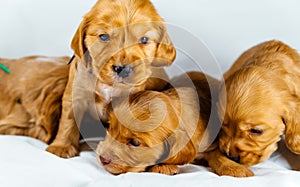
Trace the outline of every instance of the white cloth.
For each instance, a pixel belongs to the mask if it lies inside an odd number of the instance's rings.
[[[194,165],[189,165],[181,166],[180,174],[174,176],[170,176],[153,173],[128,173],[115,176],[107,172],[98,164],[95,152],[91,151],[84,151],[80,153],[80,156],[68,159],[63,159],[45,151],[46,144],[33,138],[18,136],[0,135],[0,187],[21,187],[19,186],[30,187],[73,187],[78,186],[91,187],[96,186],[129,187],[142,187],[146,186],[157,187],[175,186],[198,187],[228,187],[270,187],[299,187],[300,183],[300,172],[291,170],[292,167],[299,167],[300,157],[292,154],[281,143],[278,151],[267,161],[251,168],[255,175],[254,177],[244,178],[237,178],[226,176],[218,176],[205,167]]]

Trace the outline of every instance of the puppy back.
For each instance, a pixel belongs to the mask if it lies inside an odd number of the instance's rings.
[[[224,73],[224,79],[226,79],[240,69],[244,67],[251,66],[262,66],[267,65],[266,62],[269,62],[275,59],[275,55],[284,55],[290,58],[299,65],[300,65],[300,57],[298,52],[297,51],[286,44],[280,41],[276,40],[270,40],[257,45],[249,49],[243,53],[239,57],[234,63],[229,70]]]

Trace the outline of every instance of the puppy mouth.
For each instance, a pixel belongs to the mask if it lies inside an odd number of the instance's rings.
[[[118,175],[129,172],[142,172],[146,170],[138,167],[132,167],[120,165],[116,163],[112,162],[111,162],[107,164],[104,164],[102,163],[103,168],[110,173],[114,175]]]
[[[112,174],[117,175],[123,173],[127,172],[124,170],[116,164],[112,162],[113,161],[103,156],[99,155],[97,158],[99,163],[104,167],[104,169]]]
[[[238,154],[236,154],[226,153],[226,156],[231,160],[237,163],[247,166],[249,166],[257,164],[261,162],[262,155],[256,154],[251,152],[247,152],[243,151]]]
[[[126,171],[122,169],[113,163],[109,163],[111,164],[103,165],[103,166],[105,170],[114,175],[118,175],[124,173],[126,173]]]
[[[133,75],[129,76],[131,77],[121,78],[117,76],[115,76],[115,78],[113,86],[117,87],[119,86],[123,86],[133,88],[142,87],[140,86],[144,85],[148,78],[145,74],[145,76],[140,78],[136,78],[135,75]],[[134,74],[134,72],[132,73]]]
[[[235,161],[233,162],[240,163],[241,161],[241,159],[239,155],[232,155],[229,153],[230,154],[226,154],[226,155],[229,159]]]
[[[240,163],[241,164],[248,166],[250,166],[260,163],[261,161],[262,156],[260,155],[249,152],[248,152],[246,153],[244,154],[246,155],[241,156]]]

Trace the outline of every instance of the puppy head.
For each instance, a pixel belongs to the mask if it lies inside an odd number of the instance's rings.
[[[219,115],[223,122],[219,142],[220,149],[232,159],[242,164],[250,166],[261,162],[267,159],[277,148],[277,143],[280,139],[285,127],[283,117],[285,114],[284,103],[283,98],[288,98],[287,89],[283,81],[275,75],[261,68],[255,67],[257,68],[246,68],[238,71],[225,81],[226,88],[222,88],[218,105]]]
[[[166,32],[166,28],[162,19],[157,13],[150,1],[146,0],[117,0],[113,1],[109,0],[99,0],[89,13],[86,14],[75,35],[71,44],[76,56],[86,63],[86,64],[98,78],[102,82],[109,85],[118,84],[125,84],[136,85],[143,84],[151,75],[151,71],[150,66],[161,66],[170,65],[175,59],[176,52],[169,37]]]
[[[172,145],[170,144],[171,140],[170,136],[174,132],[178,125],[178,119],[170,100],[167,96],[162,93],[151,91],[142,91],[130,96],[131,99],[122,101],[111,109],[109,120],[110,125],[107,130],[107,134],[104,141],[100,142],[97,149],[99,160],[107,171],[114,174],[118,174],[128,172],[138,172],[145,171],[147,167],[160,163],[168,157]]]

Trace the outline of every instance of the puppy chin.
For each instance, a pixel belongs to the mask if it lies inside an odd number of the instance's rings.
[[[246,166],[250,166],[255,165],[263,161],[261,158],[262,158],[261,156],[250,152],[245,152],[241,153],[241,154],[239,163]]]
[[[117,175],[124,173],[126,173],[126,169],[125,168],[121,169],[123,168],[116,166],[118,165],[115,165],[112,163],[107,165],[102,165],[106,171],[107,171],[112,174]]]
[[[146,166],[133,163],[130,164],[125,162],[124,159],[123,159],[118,156],[117,157],[114,151],[107,147],[111,146],[111,142],[108,143],[110,144],[107,144],[103,141],[101,141],[98,145],[96,152],[97,152],[97,159],[99,164],[103,166],[104,169],[112,174],[117,175],[124,173],[131,172],[141,172],[146,171]],[[106,163],[101,161],[101,156],[104,158],[109,159],[109,162]]]
[[[147,169],[144,167],[130,167],[125,165],[117,164],[112,161],[111,163],[104,165],[102,163],[99,158],[99,155],[98,157],[98,161],[100,165],[102,165],[105,170],[112,174],[117,175],[124,173],[131,172],[143,172]]]
[[[140,73],[135,72],[129,73],[131,74],[127,77],[121,77],[117,75],[117,73],[110,71],[106,71],[105,73],[101,72],[97,77],[97,81],[100,83],[108,85],[114,87],[137,87],[141,86],[146,83],[146,82],[151,75],[151,72],[144,72],[144,71]]]
[[[113,164],[109,164],[109,165],[104,166],[105,170],[106,170],[111,173],[115,175],[118,175],[123,173],[132,172],[144,172],[146,169],[145,168],[133,167],[132,168],[128,167],[122,167],[118,165]]]
[[[131,172],[142,172],[146,170],[142,168],[133,168],[125,167],[112,163],[108,164],[103,166],[105,170],[112,174],[117,175],[124,173]]]

